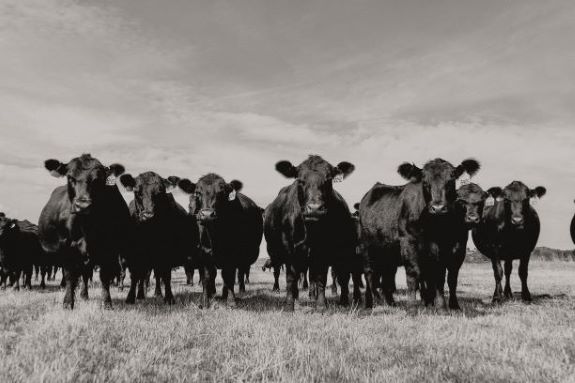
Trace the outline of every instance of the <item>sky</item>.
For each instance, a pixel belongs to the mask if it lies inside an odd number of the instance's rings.
[[[121,162],[133,175],[148,170],[197,180],[203,174],[216,171],[227,180],[238,179],[244,183],[244,192],[264,208],[289,181],[274,170],[274,163],[285,158],[297,165],[310,154],[320,154],[334,165],[343,160],[355,163],[356,171],[336,187],[351,205],[359,200],[375,182],[402,184],[396,166],[406,161],[421,165],[438,156],[456,164],[469,157],[479,159],[483,168],[473,180],[486,188],[521,180],[531,187],[545,185],[549,193],[535,204],[542,220],[541,245],[565,249],[574,247],[569,236],[569,223],[575,212],[575,155],[575,5],[572,1],[506,0],[394,0],[243,0],[239,1],[151,0],[0,0],[0,209],[12,216],[36,221],[53,188],[63,183],[43,170],[43,160],[54,157],[65,162],[86,151],[106,163]],[[187,196],[176,194],[183,203]]]

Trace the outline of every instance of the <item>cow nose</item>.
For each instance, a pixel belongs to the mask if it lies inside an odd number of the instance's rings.
[[[430,213],[434,214],[438,214],[445,213],[447,210],[446,206],[443,204],[432,204],[429,209]]]
[[[319,203],[308,203],[306,206],[306,212],[309,213],[319,212],[323,210],[323,204]]]
[[[479,215],[472,213],[467,215],[467,221],[470,223],[478,223],[479,221]]]
[[[199,214],[201,220],[202,219],[211,219],[215,218],[215,211],[212,209],[202,209]]]
[[[512,217],[512,223],[516,225],[520,225],[523,224],[524,220],[523,217]]]
[[[86,209],[90,206],[92,202],[91,199],[85,198],[79,198],[74,201],[74,205],[76,209],[78,211]]]

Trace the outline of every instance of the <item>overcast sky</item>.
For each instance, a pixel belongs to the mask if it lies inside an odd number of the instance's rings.
[[[354,163],[357,171],[337,187],[352,205],[377,181],[394,184],[403,182],[394,171],[403,160],[421,164],[438,156],[455,163],[472,156],[484,165],[475,180],[484,187],[503,186],[518,178],[531,187],[546,185],[549,194],[536,204],[542,220],[541,245],[572,249],[568,226],[575,209],[575,3],[571,1],[355,0],[289,1],[257,0],[202,1],[180,0],[0,0],[0,208],[14,216],[36,220],[50,193],[62,180],[52,178],[42,167],[43,160],[54,157],[64,161],[88,151],[106,163],[121,162],[133,173],[149,170],[196,179],[209,171],[244,181],[245,192],[264,207],[288,181],[273,170],[275,162],[285,158],[297,164],[314,152],[335,164],[343,159]]]

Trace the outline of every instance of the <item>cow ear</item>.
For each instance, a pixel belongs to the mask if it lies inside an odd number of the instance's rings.
[[[285,161],[280,161],[276,163],[275,168],[278,172],[288,178],[296,178],[297,176],[297,168],[292,165],[291,162],[287,161],[283,160]]]
[[[194,193],[196,186],[195,184],[188,179],[184,178],[185,179],[181,179],[178,183],[178,187],[184,192],[188,194],[190,194]]]
[[[230,185],[233,189],[234,190],[238,192],[242,190],[243,186],[243,184],[241,181],[237,180],[232,180],[230,183]]]
[[[535,197],[539,198],[543,197],[546,193],[547,192],[546,188],[542,186],[539,186],[534,189],[531,189],[530,192],[530,197]]]
[[[180,181],[180,177],[174,176],[169,176],[167,179],[168,182],[174,187],[176,187]]]
[[[132,192],[136,184],[135,180],[131,174],[124,174],[120,176],[120,181],[121,183],[127,191]]]
[[[125,173],[125,168],[123,165],[116,163],[114,163],[108,167],[108,176],[111,176],[118,177]]]
[[[409,181],[413,181],[416,182],[420,180],[421,180],[422,170],[414,164],[412,164],[405,162],[398,167],[397,172],[405,179]]]
[[[348,176],[355,170],[355,166],[351,163],[345,161],[341,161],[334,169],[334,175],[332,176],[337,177],[341,180],[345,179]]]
[[[495,199],[500,198],[503,194],[503,189],[500,187],[492,187],[488,189],[487,193],[492,197]]]
[[[465,172],[467,172],[471,178],[472,177],[480,170],[480,163],[474,159],[466,159],[457,167],[455,173],[455,177],[458,178]]]
[[[53,159],[49,159],[44,162],[44,164],[45,168],[49,171],[51,175],[58,178],[61,177],[65,176],[67,172],[67,166],[59,161],[60,160]]]

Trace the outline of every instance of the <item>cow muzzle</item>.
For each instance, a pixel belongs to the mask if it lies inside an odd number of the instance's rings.
[[[306,221],[316,221],[326,215],[327,211],[327,210],[323,204],[317,203],[310,203],[306,205],[306,206],[303,214]]]
[[[198,220],[201,222],[207,222],[212,221],[216,219],[216,214],[214,209],[201,209],[197,215]]]
[[[92,200],[87,198],[78,198],[73,201],[72,208],[72,213],[79,213],[87,211],[90,208],[92,204]]]
[[[144,222],[151,220],[154,216],[154,212],[144,211],[140,213],[140,220]]]
[[[480,220],[480,218],[478,214],[474,213],[469,213],[471,214],[467,214],[465,218],[465,222],[468,224],[473,225],[479,224]]]
[[[433,203],[429,208],[429,212],[433,215],[439,215],[446,214],[448,211],[447,207],[445,204],[439,203]]]
[[[511,222],[514,226],[522,226],[524,223],[524,218],[520,216],[513,216],[512,215]]]

